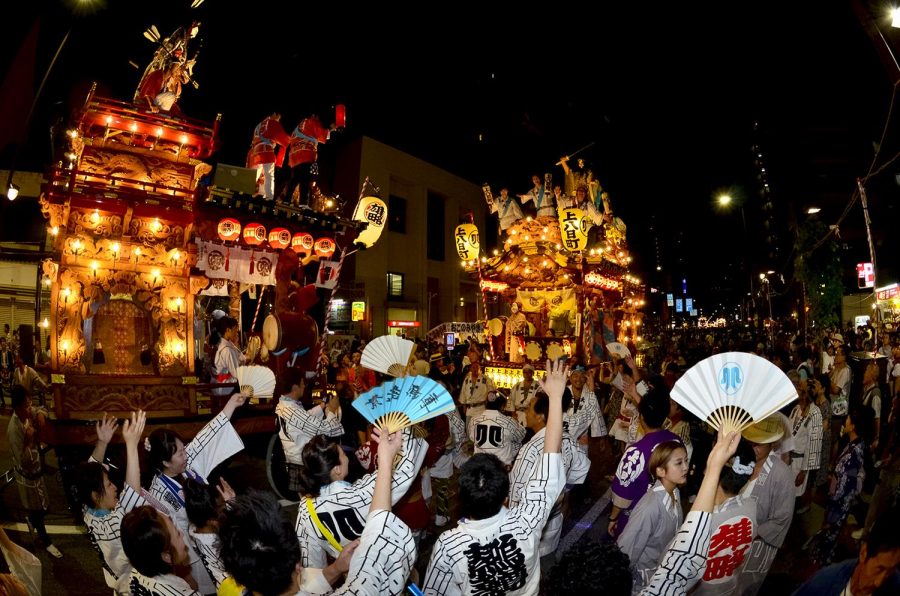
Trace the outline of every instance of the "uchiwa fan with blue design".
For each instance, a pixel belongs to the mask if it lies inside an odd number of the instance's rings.
[[[728,352],[714,355],[701,361],[689,369],[675,384],[671,392],[672,399],[715,428],[726,433],[739,432],[770,415],[798,398],[797,390],[785,373],[769,361],[754,354],[741,352]]]
[[[442,385],[429,378],[421,376],[410,376],[390,380],[356,398],[352,404],[368,421],[384,431],[391,433],[399,431],[407,427],[451,411],[455,408],[453,398]]]

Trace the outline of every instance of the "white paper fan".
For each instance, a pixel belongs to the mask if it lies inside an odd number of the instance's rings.
[[[405,376],[410,357],[415,346],[414,342],[392,335],[385,335],[374,339],[365,346],[360,362],[364,367],[396,377]]]
[[[728,352],[714,355],[694,365],[676,382],[670,396],[678,403],[718,430],[722,429],[726,432],[741,431],[756,422],[764,419],[797,398],[797,392],[792,382],[779,368],[767,360],[751,353],[737,352]]]
[[[611,342],[606,345],[607,350],[613,355],[619,358],[626,358],[631,356],[630,352],[627,346],[619,342]]]
[[[392,379],[354,399],[353,405],[369,422],[390,433],[395,432],[412,425],[448,412],[456,408],[452,397],[443,386],[431,379],[423,376],[411,376],[403,378]]]
[[[276,379],[272,370],[264,366],[252,365],[250,366],[239,366],[235,374],[238,384],[243,392],[247,394],[254,400],[267,399],[272,399],[276,384]]]

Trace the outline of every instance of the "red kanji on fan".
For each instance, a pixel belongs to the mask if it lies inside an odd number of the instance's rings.
[[[703,579],[705,581],[713,581],[732,576],[737,568],[741,566],[752,541],[753,524],[749,518],[743,517],[735,524],[722,524],[711,538],[706,568]],[[731,552],[724,552],[727,548]]]

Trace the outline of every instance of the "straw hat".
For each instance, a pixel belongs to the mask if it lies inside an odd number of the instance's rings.
[[[780,440],[784,434],[784,427],[778,414],[775,413],[743,430],[742,433],[743,438],[751,442],[759,444],[765,444],[774,443]]]

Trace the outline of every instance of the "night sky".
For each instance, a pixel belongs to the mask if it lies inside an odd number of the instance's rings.
[[[419,4],[402,9],[373,6],[357,12],[350,3],[228,2],[208,0],[196,11],[187,0],[124,0],[95,3],[93,12],[72,16],[73,0],[40,0],[18,8],[0,48],[0,69],[4,72],[38,13],[43,15],[38,57],[39,76],[69,25],[73,30],[40,100],[18,168],[43,168],[49,160],[48,125],[82,100],[91,81],[96,80],[104,94],[129,99],[155,47],[141,36],[147,25],[156,24],[163,36],[194,19],[201,20],[202,49],[194,74],[201,88],[185,88],[180,105],[189,116],[210,119],[222,112],[222,148],[213,160],[242,165],[253,126],[274,108],[282,111],[287,130],[312,111],[330,122],[335,102],[347,104],[349,129],[320,151],[323,160],[356,135],[367,134],[473,181],[524,193],[534,172],[563,173],[554,163],[563,155],[594,142],[583,154],[611,197],[614,211],[626,221],[638,268],[653,285],[664,286],[686,276],[693,295],[708,309],[722,298],[711,289],[738,285],[722,282],[748,253],[752,267],[788,272],[791,238],[788,223],[803,218],[807,206],[818,205],[829,224],[838,217],[855,187],[855,178],[866,173],[886,118],[894,77],[851,7],[834,2],[627,3],[631,8],[582,8],[555,2],[538,11],[516,4]],[[783,249],[775,260],[763,256],[758,172],[751,147],[755,142],[763,152],[772,192],[784,230]],[[870,198],[878,235],[896,218],[894,171],[889,168],[871,185]],[[841,226],[848,268],[867,252],[858,204]],[[900,49],[900,30],[891,30],[881,2],[860,2],[877,20],[889,44]],[[746,234],[737,209],[720,214],[712,200],[724,190],[744,204]],[[896,243],[888,235],[879,249],[880,265],[896,276]],[[889,130],[879,164],[899,150],[895,126]],[[0,167],[9,167],[10,150],[0,153]],[[662,272],[656,272],[658,244]]]

